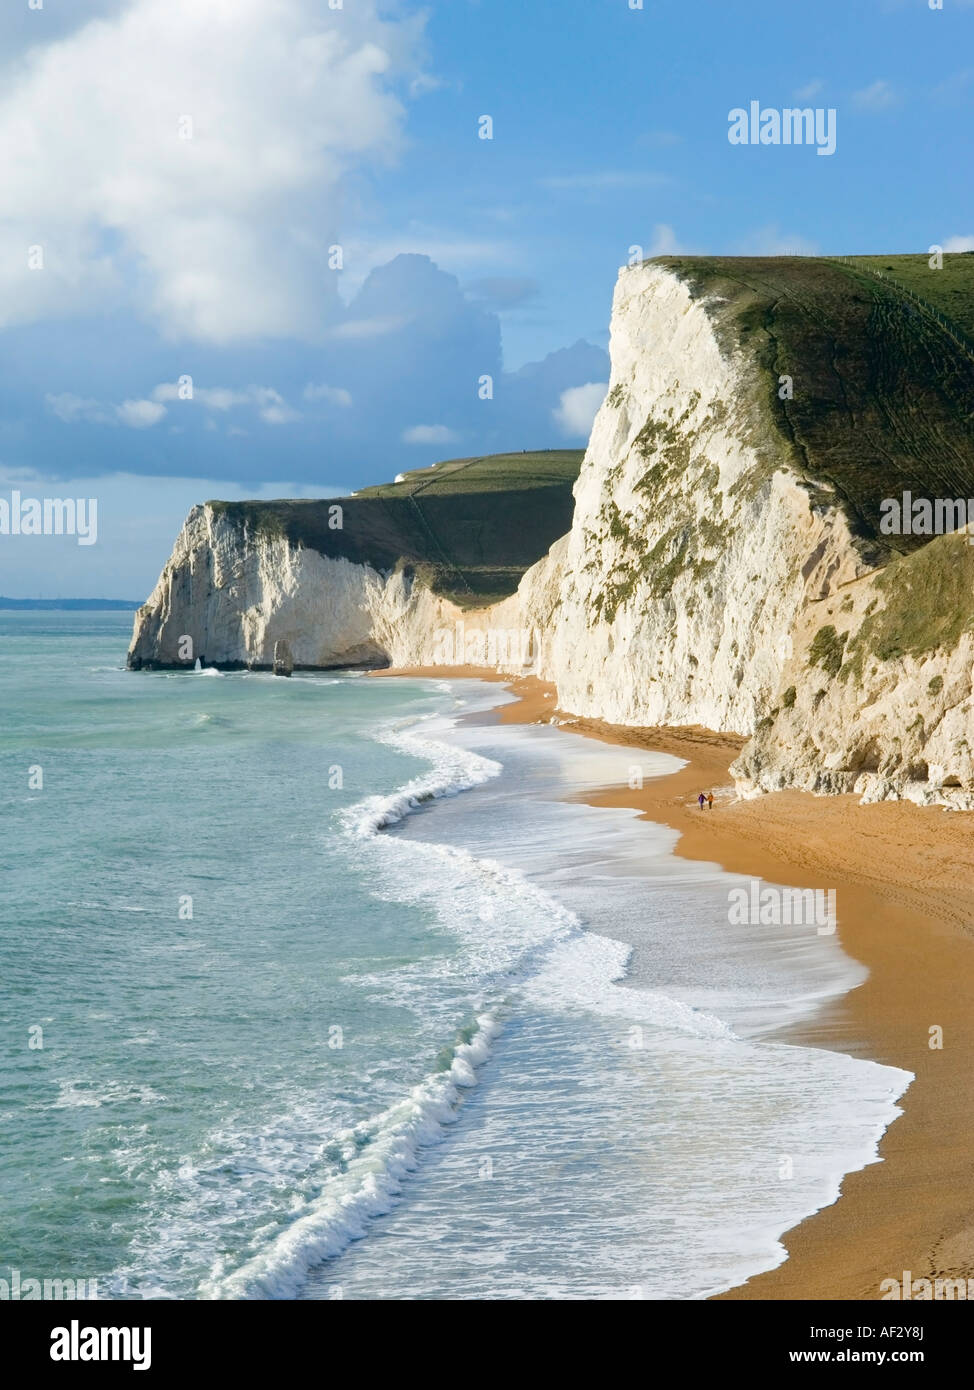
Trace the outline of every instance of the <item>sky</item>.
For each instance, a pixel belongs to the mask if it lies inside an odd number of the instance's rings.
[[[0,25],[0,496],[97,498],[98,543],[79,547],[74,536],[0,536],[0,595],[145,598],[191,505],[211,497],[332,496],[447,457],[523,448],[582,447],[608,379],[609,311],[619,266],[652,254],[836,254],[974,249],[974,0],[819,0],[803,7],[748,0],[391,0],[6,0]],[[810,145],[730,144],[729,113],[751,104],[834,110],[835,153]]]

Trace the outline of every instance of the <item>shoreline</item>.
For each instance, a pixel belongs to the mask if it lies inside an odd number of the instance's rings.
[[[641,789],[609,788],[582,798],[592,806],[631,808],[681,834],[673,852],[679,858],[716,863],[725,870],[782,885],[837,890],[838,937],[845,952],[871,972],[866,982],[822,1006],[813,1017],[772,1034],[774,1040],[835,1051],[901,1068],[916,1077],[897,1103],[902,1112],[882,1134],[878,1161],[843,1177],[838,1198],[779,1237],[788,1254],[783,1264],[717,1296],[721,1300],[879,1299],[883,1279],[974,1279],[974,1165],[969,1146],[974,1127],[974,1089],[969,1086],[967,1061],[974,1039],[971,979],[974,968],[974,878],[969,823],[964,815],[895,801],[860,807],[856,796],[822,797],[788,791],[736,801],[728,768],[744,740],[701,729],[635,729],[557,712],[554,688],[530,676],[516,680],[470,666],[388,669],[375,676],[487,680],[504,685],[517,700],[471,718],[507,723],[548,723],[557,713],[562,730],[616,745],[671,753],[687,762],[678,772],[647,781]],[[700,790],[715,792],[714,810],[699,811],[695,797]],[[932,1028],[943,1029],[942,1047],[930,1047]]]

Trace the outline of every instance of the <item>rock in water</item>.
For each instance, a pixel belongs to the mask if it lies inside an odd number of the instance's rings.
[[[273,663],[273,675],[291,677],[293,670],[293,660],[291,650],[287,640],[281,639],[275,641]]]

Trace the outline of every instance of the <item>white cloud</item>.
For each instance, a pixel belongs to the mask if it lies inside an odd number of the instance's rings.
[[[208,408],[224,412],[236,407],[244,406],[252,401],[253,397],[252,392],[258,388],[249,388],[245,390],[236,390],[226,387],[194,388],[193,398]]]
[[[259,418],[268,424],[277,425],[291,423],[301,418],[300,413],[290,407],[279,393],[271,388],[251,387],[250,391],[257,406]]]
[[[133,428],[148,428],[158,423],[167,413],[166,406],[155,401],[144,399],[128,400],[116,407],[116,415],[123,424]]]
[[[187,400],[201,403],[211,409],[226,411],[234,407],[247,404],[252,398],[248,392],[225,387],[207,388],[197,387],[194,383],[191,397],[181,396],[181,385],[177,383],[161,383],[153,389],[152,399],[162,402],[171,402]]]
[[[338,388],[325,384],[309,384],[305,388],[303,394],[305,400],[310,401],[322,400],[330,404],[349,408],[352,404],[352,395],[343,388]]]
[[[48,394],[45,398],[46,405],[51,412],[65,423],[87,422],[92,423],[103,423],[106,417],[98,401],[90,398],[82,398],[72,393]]]
[[[896,94],[890,84],[884,80],[877,80],[867,87],[858,91],[853,94],[853,99],[856,105],[863,109],[875,111],[884,110],[895,104],[897,99]]]
[[[974,251],[974,235],[967,236],[955,236],[946,239],[943,244],[943,250],[948,253],[958,253]]]
[[[795,91],[794,96],[796,100],[804,101],[810,99],[819,93],[823,89],[825,84],[822,79],[815,78],[810,81]]]
[[[49,410],[66,423],[110,424],[121,423],[133,428],[145,428],[153,426],[166,416],[168,403],[177,403],[177,407],[196,404],[210,410],[225,412],[235,408],[252,407],[264,423],[272,425],[287,424],[303,418],[275,388],[253,385],[240,389],[221,387],[193,387],[193,395],[188,398],[180,394],[182,389],[179,383],[160,383],[152,391],[151,398],[129,399],[118,405],[105,407],[101,402],[68,393],[46,396],[46,402]],[[207,421],[207,427],[213,427],[212,421]]]
[[[224,387],[197,387],[194,382],[191,398],[180,394],[182,388],[178,383],[159,383],[152,392],[152,400],[159,402],[184,401],[188,404],[197,403],[209,409],[224,412],[237,408],[248,406],[255,406],[261,419],[270,424],[280,424],[289,423],[301,418],[300,413],[290,407],[281,394],[273,388],[256,385],[251,385],[241,389]]]
[[[561,394],[559,406],[553,411],[553,419],[565,435],[571,437],[588,437],[596,414],[604,399],[609,383],[602,383],[589,383],[568,389]]]
[[[409,88],[410,96],[415,98],[441,89],[448,86],[443,80],[428,73],[422,73],[411,81]]]
[[[261,418],[266,424],[275,425],[281,425],[295,422],[301,418],[300,413],[287,406],[268,405],[259,412]]]
[[[380,20],[376,0],[362,0],[335,11],[311,0],[132,0],[121,13],[30,50],[7,69],[0,104],[0,178],[9,215],[0,234],[0,325],[131,303],[170,334],[222,343],[254,336],[316,334],[335,297],[335,278],[327,269],[328,246],[336,239],[339,181],[362,160],[387,159],[398,149],[403,110],[390,85],[401,74],[414,75],[421,20]],[[43,247],[43,270],[27,269],[30,246]]]
[[[684,249],[679,244],[672,227],[667,224],[657,224],[654,229],[654,239],[648,253],[649,257],[678,254]]]
[[[429,258],[442,268],[459,276],[474,273],[482,275],[493,269],[503,273],[519,263],[517,248],[508,241],[450,235],[441,228],[411,220],[401,232],[368,240],[350,237],[344,242],[345,264],[339,288],[343,298],[348,303],[373,269],[387,264],[399,255],[421,255]],[[403,320],[390,317],[341,324],[335,331],[335,337],[366,337],[393,331],[402,325]]]
[[[454,431],[443,425],[416,425],[403,431],[401,438],[404,443],[422,445],[444,445],[453,443],[458,441],[459,437]]]

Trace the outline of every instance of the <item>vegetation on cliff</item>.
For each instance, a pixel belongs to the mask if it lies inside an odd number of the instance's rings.
[[[412,567],[435,592],[464,607],[485,605],[514,593],[524,572],[572,527],[573,489],[584,456],[581,450],[548,450],[456,459],[401,475],[402,481],[363,489],[352,496],[320,500],[283,500],[207,504],[253,536],[285,536],[291,544],[311,548],[325,555],[388,571],[398,566]],[[335,526],[335,507],[341,507],[341,526]]]
[[[945,255],[942,270],[931,269],[925,256],[829,258],[660,257],[657,261],[682,277],[697,295],[706,298],[719,338],[751,361],[756,395],[749,413],[749,428],[770,473],[786,457],[810,488],[812,500],[841,506],[855,535],[876,562],[921,548],[928,537],[880,534],[881,500],[908,492],[924,497],[974,498],[974,254]]]

